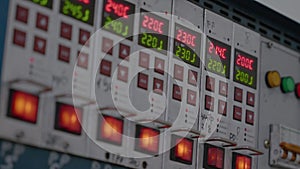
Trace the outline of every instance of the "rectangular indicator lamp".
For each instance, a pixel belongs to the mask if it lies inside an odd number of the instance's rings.
[[[94,21],[94,14],[95,4],[95,0],[61,0],[60,3],[60,13],[87,24],[92,25],[93,25]]]
[[[102,29],[106,30],[112,33],[132,41],[133,39],[133,29],[134,19],[135,9],[135,5],[129,2],[122,0],[105,0],[103,2],[103,6],[102,21],[101,23]]]
[[[169,21],[159,16],[149,12],[143,9],[141,9],[140,14],[139,32],[138,39],[138,44],[144,47],[149,48],[166,55],[168,50],[168,46],[169,26]]]
[[[248,156],[236,153],[233,153],[233,159],[232,163],[233,169],[251,169],[252,167],[252,158]]]
[[[180,162],[186,164],[191,165],[193,160],[193,140],[186,138],[181,137],[176,135],[172,135],[171,138],[171,145],[172,147],[170,153],[170,160]]]
[[[204,159],[203,168],[212,169],[223,169],[224,167],[224,150],[223,148],[208,144],[204,144]]]
[[[176,23],[175,25],[174,38],[174,47],[173,49],[174,57],[179,59],[193,66],[198,67],[200,66],[200,56],[201,38],[201,34],[195,31],[189,29],[183,26]]]
[[[55,125],[54,129],[77,135],[81,135],[82,128],[81,125],[82,113],[82,109],[74,107],[73,105],[66,104],[57,102],[56,105],[56,110]]]
[[[123,128],[123,124],[124,124],[123,120],[115,117],[104,115],[99,115],[99,122],[98,127],[99,125],[98,140],[99,140],[112,144],[118,145],[122,145]]]
[[[35,95],[21,91],[19,91],[11,89],[9,95],[9,99],[7,116],[13,118],[26,122],[33,123],[35,124],[37,121],[38,109],[39,101],[39,97]]]
[[[45,7],[51,9],[53,8],[53,0],[30,0],[30,1],[43,7]]]
[[[236,82],[250,87],[256,89],[257,85],[257,58],[246,53],[238,50],[235,50],[234,65],[234,75],[233,80]]]
[[[230,74],[230,65],[231,51],[231,47],[221,42],[209,37],[207,37],[206,46],[205,69],[211,72],[227,78],[229,78]]]
[[[155,129],[139,125],[136,125],[135,144],[135,150],[140,152],[152,155],[157,155],[159,152],[160,132],[160,131]]]

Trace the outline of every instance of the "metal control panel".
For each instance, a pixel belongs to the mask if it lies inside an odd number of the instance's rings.
[[[262,28],[251,24],[255,19],[235,8],[231,11],[226,2],[220,1],[201,1],[197,2],[178,0],[57,0],[9,0],[7,11],[6,32],[0,30],[1,35],[4,39],[0,65],[1,70],[0,131],[0,167],[15,168],[74,168],[79,167],[97,169],[106,168],[173,169],[261,169],[283,168],[292,169],[299,168],[300,160],[299,129],[298,116],[300,92],[299,63],[300,53],[279,43],[262,36],[270,37],[269,32],[263,31],[262,26],[276,33],[281,31],[257,21]],[[36,167],[23,161],[33,158],[38,160]],[[236,14],[247,19],[241,20]],[[285,44],[291,43],[285,40]]]

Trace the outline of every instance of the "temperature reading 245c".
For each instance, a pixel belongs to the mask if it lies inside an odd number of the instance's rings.
[[[227,49],[217,45],[214,45],[214,43],[210,42],[209,50],[208,50],[211,55],[213,52],[216,52],[214,53],[223,59],[226,59],[226,55],[225,54]]]

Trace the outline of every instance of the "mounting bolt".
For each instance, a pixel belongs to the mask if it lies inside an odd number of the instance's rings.
[[[24,131],[20,131],[16,133],[15,137],[18,139],[20,139],[24,137],[25,135]]]
[[[264,139],[264,147],[267,149],[271,148],[270,147],[270,141],[266,139],[265,141]]]
[[[272,48],[273,47],[273,43],[272,42],[268,42],[267,44],[268,48]]]

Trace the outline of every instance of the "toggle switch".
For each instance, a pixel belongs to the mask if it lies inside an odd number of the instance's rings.
[[[280,75],[278,71],[268,71],[266,75],[266,82],[268,86],[268,87],[273,88],[280,86],[281,83],[281,79]]]

